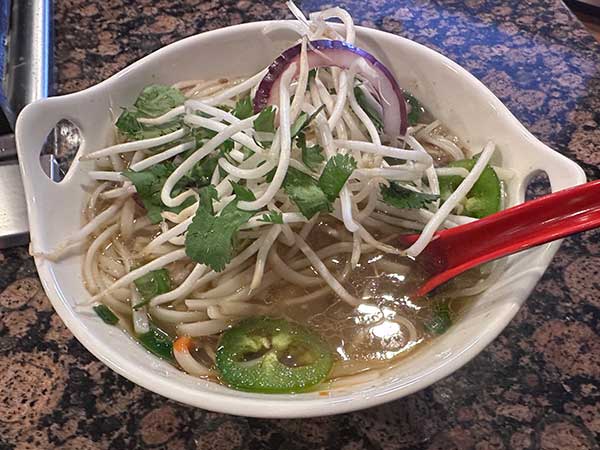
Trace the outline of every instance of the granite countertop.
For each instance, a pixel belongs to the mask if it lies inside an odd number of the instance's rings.
[[[52,309],[40,285],[26,247],[0,251],[0,449],[118,449],[149,448],[182,449],[437,449],[528,449],[567,450],[600,449],[600,230],[567,239],[540,283],[507,329],[483,352],[455,374],[425,390],[398,401],[364,411],[332,417],[300,420],[259,420],[222,415],[184,406],[138,387],[105,367],[75,340]],[[600,178],[600,47],[561,2],[552,0],[407,0],[385,1],[346,0],[341,2],[360,24],[385,30],[416,40],[452,58],[484,82],[538,138],[583,166],[590,180]],[[91,86],[153,50],[188,35],[241,22],[289,17],[282,1],[138,0],[55,0],[57,92],[72,92]],[[319,9],[329,4],[314,0],[297,2],[304,12]]]

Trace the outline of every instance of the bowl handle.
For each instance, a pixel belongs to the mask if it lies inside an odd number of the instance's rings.
[[[86,153],[86,147],[96,147],[105,143],[107,137],[105,124],[110,120],[110,108],[104,91],[97,86],[78,93],[44,99],[31,103],[24,108],[18,117],[15,130],[18,156],[26,192],[28,187],[38,190],[49,189],[54,192],[67,188],[74,168],[78,165],[79,156]],[[62,181],[58,183],[51,180],[45,175],[39,162],[40,153],[49,134],[59,121],[64,119],[69,120],[79,128],[80,136],[80,145],[69,172]]]
[[[525,191],[530,181],[533,177],[541,172],[545,172],[549,179],[552,193],[587,182],[587,178],[583,169],[575,162],[563,155],[541,143],[534,138],[536,145],[540,145],[540,151],[531,163],[533,169],[524,178],[519,187],[521,200],[525,198]]]
[[[27,201],[30,230],[37,224],[44,225],[49,215],[60,214],[60,202],[72,200],[72,190],[75,184],[82,182],[77,172],[85,169],[86,164],[79,164],[79,156],[97,147],[106,143],[108,137],[106,124],[110,122],[109,99],[102,89],[92,88],[79,93],[39,100],[28,105],[22,110],[17,119],[15,133],[21,176]],[[62,181],[56,182],[50,179],[44,172],[40,163],[40,153],[49,134],[58,122],[64,119],[71,121],[80,129],[80,146],[68,172]],[[36,242],[35,233],[31,233],[32,243],[34,251],[40,250],[45,247]]]

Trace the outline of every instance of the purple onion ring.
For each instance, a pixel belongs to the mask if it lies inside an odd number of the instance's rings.
[[[309,69],[334,66],[344,69],[349,69],[352,63],[359,58],[364,59],[375,72],[376,76],[372,76],[372,73],[359,72],[371,85],[375,89],[383,110],[384,131],[389,137],[404,136],[407,126],[407,105],[401,89],[389,69],[368,52],[344,41],[330,40],[318,40],[309,42],[307,55]],[[289,65],[300,60],[301,43],[284,51],[269,67],[266,75],[259,84],[253,103],[255,114],[270,104],[276,103],[279,79]]]

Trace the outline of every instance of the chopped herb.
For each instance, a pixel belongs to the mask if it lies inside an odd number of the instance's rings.
[[[310,176],[294,168],[290,167],[285,178],[283,185],[285,192],[298,207],[301,213],[308,219],[312,218],[316,214],[322,211],[327,212],[331,211],[331,204],[326,194],[321,188],[316,180]]]
[[[185,97],[180,90],[169,86],[159,85],[151,85],[144,88],[138,97],[134,105],[137,111],[145,117],[159,117],[175,107],[182,105],[185,101]]]
[[[177,120],[172,121],[162,125],[145,125],[138,121],[139,118],[143,117],[139,112],[134,109],[124,109],[115,124],[118,130],[126,137],[130,140],[139,140],[152,138],[171,133],[181,128],[181,123]]]
[[[315,79],[317,74],[317,69],[315,68],[313,69],[311,69],[308,74],[308,82]]]
[[[139,342],[148,350],[152,353],[161,358],[169,361],[173,361],[173,342],[169,335],[165,332],[151,323],[150,328],[148,332],[138,336]]]
[[[196,147],[198,148],[204,145],[207,141],[211,139],[219,133],[205,128],[199,127],[201,128],[194,128],[191,132],[196,142]],[[227,139],[218,147],[220,156],[226,156],[234,147],[234,143],[232,139]],[[197,149],[192,149],[194,150],[190,150],[190,154],[194,153]],[[170,143],[169,146],[173,146]]]
[[[152,85],[143,89],[134,104],[134,107],[126,109],[120,115],[115,125],[121,133],[131,140],[138,140],[156,137],[176,131],[182,126],[181,121],[177,119],[162,125],[147,125],[140,122],[139,118],[150,118],[157,117],[184,103],[185,98],[179,90],[168,86],[156,85]]]
[[[213,174],[218,164],[219,156],[209,156],[196,163],[188,175],[189,178],[193,179],[196,186],[201,187],[209,185]]]
[[[214,216],[211,211],[204,207],[198,208],[195,216],[187,231],[185,242],[186,254],[195,261],[209,266],[216,272],[222,271],[232,258],[234,251],[234,238],[240,226],[247,222],[255,214],[251,211],[242,211],[237,206],[237,198],[222,210],[219,216]],[[243,195],[251,194],[254,201],[254,195],[248,190]]]
[[[271,212],[265,214],[258,219],[258,221],[277,224],[282,224],[284,223],[282,213],[276,212]]]
[[[389,187],[381,187],[381,194],[384,202],[397,208],[412,208],[416,209],[421,208],[434,201],[439,199],[438,195],[417,192],[404,187],[397,183],[392,181]]]
[[[232,185],[233,191],[236,196],[237,200],[248,201],[254,201],[255,197],[251,190],[244,186],[236,182],[230,181],[231,185]]]
[[[275,117],[275,109],[272,105],[263,109],[260,113],[258,117],[253,121],[255,131],[257,132],[274,133],[275,131],[274,121]]]
[[[347,180],[357,166],[356,160],[352,156],[344,154],[336,154],[328,160],[319,179],[318,184],[321,189],[326,195],[328,199],[332,202],[336,199]]]
[[[323,154],[323,150],[321,146],[317,144],[313,146],[307,147],[304,133],[300,133],[297,138],[297,146],[301,149],[302,161],[307,167],[313,171],[316,171],[319,166],[325,159]]]
[[[355,86],[354,91],[355,97],[360,107],[364,110],[367,115],[373,122],[377,129],[380,131],[383,129],[383,121],[379,113],[368,100],[366,95],[360,86]]]
[[[273,179],[276,172],[276,168],[274,168],[265,175],[265,180],[269,183],[271,183]]]
[[[290,133],[292,138],[293,138],[298,135],[299,132],[303,129],[306,122],[307,122],[309,115],[305,112],[301,112],[298,116],[292,125],[290,129]]]
[[[137,309],[149,303],[151,299],[159,295],[171,291],[171,280],[167,269],[161,269],[152,271],[133,281],[142,299],[142,301],[132,307]]]
[[[450,312],[447,304],[439,304],[434,307],[433,314],[431,318],[424,323],[424,327],[430,332],[437,335],[440,335],[444,333],[449,329],[452,324],[452,320],[450,316]]]
[[[169,176],[176,168],[171,162],[164,162],[155,165],[143,171],[136,172],[132,171],[126,171],[121,174],[127,177],[134,185],[138,195],[142,201],[148,216],[152,223],[157,223],[162,220],[161,211],[171,211],[177,213],[194,203],[194,199],[191,197],[185,200],[182,205],[172,208],[168,207],[162,203],[161,196],[162,187]],[[177,195],[182,192],[184,188],[195,183],[193,179],[186,177],[178,183],[173,190],[173,195]]]
[[[407,118],[410,125],[414,125],[418,123],[421,116],[425,111],[425,110],[421,105],[419,101],[411,94],[407,92],[404,92],[404,96],[407,103],[410,107],[410,111],[408,114]]]
[[[253,105],[250,96],[246,96],[237,102],[233,111],[234,116],[241,120],[251,117],[253,114]]]
[[[218,193],[216,189],[213,185],[208,185],[199,190],[199,207],[207,210],[210,214],[214,215],[213,205],[212,200],[218,200]]]
[[[112,311],[112,310],[102,303],[98,305],[93,307],[93,309],[96,313],[105,323],[110,325],[114,325],[118,323],[119,319]]]
[[[309,126],[309,125],[320,112],[324,109],[325,105],[322,105],[310,115],[305,112],[300,113],[297,118],[292,125],[290,131],[291,137],[293,138],[297,136]]]

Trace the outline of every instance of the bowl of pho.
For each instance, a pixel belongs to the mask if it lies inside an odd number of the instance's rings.
[[[554,191],[586,181],[580,167],[535,139],[484,85],[455,63],[428,48],[404,38],[355,25],[347,12],[337,7],[304,15],[290,2],[296,20],[244,24],[192,36],[153,53],[96,86],[74,94],[43,100],[28,106],[18,118],[17,141],[31,225],[31,247],[43,285],[56,311],[76,337],[100,360],[135,383],[177,401],[220,412],[259,417],[301,417],[333,414],[364,408],[405,396],[436,382],[468,362],[502,331],[531,291],[559,246],[558,241],[468,271],[425,297],[411,295],[428,276],[418,257],[437,231],[469,223],[523,201],[526,186],[533,175],[546,171]],[[61,183],[52,181],[41,170],[38,153],[50,130],[64,118],[77,126],[82,137],[76,158]],[[399,234],[420,234],[412,246],[399,246]]]

